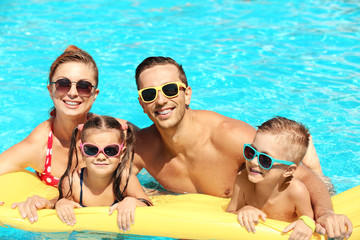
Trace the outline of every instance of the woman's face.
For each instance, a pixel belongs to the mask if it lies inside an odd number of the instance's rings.
[[[67,62],[59,65],[54,74],[48,87],[49,92],[55,106],[57,115],[63,115],[71,117],[75,117],[80,118],[87,115],[91,108],[100,90],[94,88],[90,86],[91,90],[89,94],[84,94],[82,89],[77,89],[77,84],[80,81],[85,81],[81,83],[79,87],[84,87],[84,83],[86,86],[86,81],[91,83],[91,85],[95,86],[97,85],[95,77],[95,73],[91,65],[79,62]],[[54,83],[60,79],[66,82],[66,80],[71,81],[71,87],[68,91],[56,87]]]

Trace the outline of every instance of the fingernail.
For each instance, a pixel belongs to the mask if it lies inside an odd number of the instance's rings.
[[[33,218],[31,218],[29,219],[30,223],[33,223]]]
[[[38,221],[38,217],[35,217],[34,220],[35,222]]]
[[[26,214],[21,214],[21,217],[24,219],[26,216]]]

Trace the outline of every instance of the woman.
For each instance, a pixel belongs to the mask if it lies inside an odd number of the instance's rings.
[[[98,84],[98,70],[95,62],[91,56],[86,52],[71,44],[55,61],[50,67],[49,80],[47,88],[55,106],[50,113],[50,118],[40,124],[23,140],[0,154],[0,175],[21,170],[30,167],[36,171],[40,179],[45,183],[52,186],[57,187],[59,179],[66,169],[71,136],[73,129],[77,126],[85,122],[94,115],[89,112],[99,93]],[[20,213],[23,218],[27,217],[32,222],[37,221],[37,217],[36,210],[42,208],[50,208],[54,203],[38,196],[34,196],[21,203],[14,203],[12,207],[18,207]],[[118,120],[122,125],[126,126],[126,120]]]

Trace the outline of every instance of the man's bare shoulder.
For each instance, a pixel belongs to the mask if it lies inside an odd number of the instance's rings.
[[[250,143],[253,141],[256,131],[254,127],[243,121],[227,117],[218,113],[210,111],[201,110],[197,110],[196,113],[197,118],[201,121],[204,126],[206,126],[207,130],[210,131],[210,136],[212,140],[216,145],[220,145],[229,146],[229,147],[234,146],[235,149],[239,150],[239,147],[242,147],[244,143]]]
[[[157,151],[156,151],[161,145],[161,138],[159,133],[155,125],[151,125],[151,126],[141,129],[137,131],[136,138],[136,145],[135,150],[137,154],[142,156],[143,159],[146,155],[150,157],[155,155]]]
[[[228,117],[212,111],[202,110],[195,110],[196,112],[197,118],[202,120],[207,123],[205,124],[212,128],[214,133],[221,133],[228,134],[233,132],[236,131],[236,133],[240,133],[245,136],[250,135],[252,139],[255,134],[256,130],[252,126],[247,123],[243,121]]]

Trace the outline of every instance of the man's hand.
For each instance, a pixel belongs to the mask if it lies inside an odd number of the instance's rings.
[[[328,238],[333,238],[337,240],[348,239],[352,233],[352,229],[353,227],[351,222],[347,217],[347,216],[340,214],[336,214],[333,212],[329,212],[325,214],[324,214],[317,219],[316,224],[316,232],[317,232],[323,235],[327,234]]]

